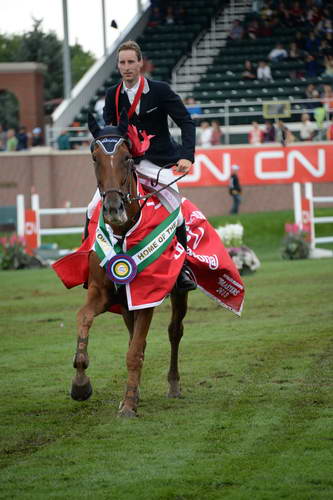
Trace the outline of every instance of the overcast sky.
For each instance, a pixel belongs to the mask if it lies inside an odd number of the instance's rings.
[[[60,39],[63,39],[63,17],[62,10],[63,0],[0,0],[0,33],[5,34],[20,34],[31,29],[33,24],[32,18],[43,19],[42,27],[44,32],[55,31]],[[70,45],[73,45],[76,41],[83,46],[84,50],[88,50],[98,57],[103,54],[102,4],[101,0],[67,0]],[[117,37],[118,32],[110,27],[111,20],[116,19],[120,31],[124,29],[137,11],[137,0],[105,0],[107,43],[109,47]]]

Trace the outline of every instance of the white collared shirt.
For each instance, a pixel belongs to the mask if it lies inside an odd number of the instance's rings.
[[[123,82],[123,85],[124,91],[127,93],[130,104],[132,105],[133,102],[136,94],[139,88],[140,82],[140,78],[139,81],[131,88],[127,88]],[[138,115],[139,114],[140,108],[140,99],[137,105],[135,111]]]

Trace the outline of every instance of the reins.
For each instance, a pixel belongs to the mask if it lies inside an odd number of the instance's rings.
[[[137,196],[133,197],[130,198],[130,202],[140,200],[146,200],[164,190],[173,184],[177,182],[182,178],[188,174],[184,173],[169,183],[162,187],[158,189],[154,189],[151,193],[144,195]],[[158,185],[159,178],[160,172],[164,169],[170,168],[171,167],[175,165],[174,163],[170,163],[160,167],[158,173],[156,181],[152,181],[152,186],[154,186]]]

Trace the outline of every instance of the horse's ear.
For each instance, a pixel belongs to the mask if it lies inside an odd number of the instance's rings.
[[[120,132],[122,136],[125,136],[127,134],[128,128],[129,123],[128,116],[127,112],[125,108],[123,108],[120,115],[120,119],[118,125],[119,132]]]
[[[88,119],[87,121],[89,130],[95,139],[97,137],[100,130],[101,130],[96,120],[91,112],[89,112],[88,115]]]

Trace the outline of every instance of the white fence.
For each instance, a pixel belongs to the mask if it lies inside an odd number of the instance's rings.
[[[315,249],[317,244],[329,243],[333,243],[333,236],[317,237],[315,235],[315,224],[320,224],[333,223],[333,216],[326,216],[318,217],[314,216],[314,204],[333,203],[333,196],[313,196],[313,185],[309,182],[304,183],[305,193],[305,199],[308,200],[308,214],[304,215],[304,207],[302,207],[302,202],[301,183],[293,183],[294,205],[295,223],[302,229],[304,228],[304,224],[306,223],[310,224],[311,244],[312,251]]]
[[[77,227],[47,228],[41,228],[40,219],[42,215],[62,215],[85,214],[87,210],[87,207],[64,208],[40,208],[39,194],[33,194],[31,197],[31,206],[36,214],[36,221],[37,243],[39,247],[41,243],[41,235],[48,235],[71,234],[81,234],[84,230],[83,226]],[[17,195],[17,214],[18,226],[17,231],[19,236],[24,236],[25,230],[25,210],[24,195]]]

